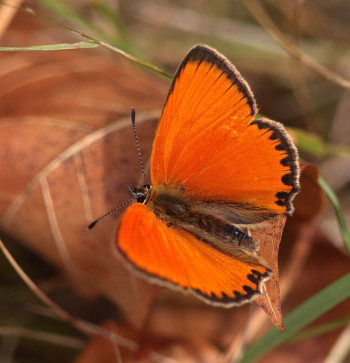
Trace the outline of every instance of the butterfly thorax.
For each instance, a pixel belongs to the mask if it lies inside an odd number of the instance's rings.
[[[191,233],[202,240],[213,245],[224,252],[230,253],[231,247],[241,247],[249,250],[253,252],[258,249],[257,242],[249,235],[249,231],[243,225],[239,227],[229,220],[232,216],[229,204],[206,201],[201,201],[188,197],[183,188],[176,188],[163,185],[147,190],[148,195],[145,199],[145,204],[162,220],[171,228],[181,228]]]

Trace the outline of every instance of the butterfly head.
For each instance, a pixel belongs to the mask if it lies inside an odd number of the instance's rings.
[[[148,184],[146,184],[141,187],[130,187],[130,192],[134,200],[135,200],[139,203],[141,203],[146,204],[148,201],[151,193],[152,186]]]

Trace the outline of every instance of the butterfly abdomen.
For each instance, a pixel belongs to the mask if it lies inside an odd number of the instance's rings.
[[[203,207],[206,203],[194,202],[185,197],[181,190],[172,189],[167,192],[166,187],[159,192],[155,191],[150,198],[148,205],[160,219],[164,221],[170,226],[176,226],[186,230],[202,240],[217,245],[216,241],[219,240],[222,242],[230,243],[231,245],[244,247],[253,250],[255,249],[254,242],[251,236],[246,232],[231,223],[229,223],[218,215],[215,215],[215,208],[212,208],[213,204],[211,204],[211,208],[206,211]],[[202,208],[197,208],[199,204]]]

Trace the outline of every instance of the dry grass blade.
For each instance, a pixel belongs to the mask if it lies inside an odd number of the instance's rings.
[[[10,7],[5,4],[0,5],[0,38],[2,37],[14,16],[16,15],[18,8],[19,7],[20,7],[23,0],[13,0],[13,6]]]
[[[342,333],[337,341],[334,345],[331,351],[328,356],[325,360],[325,363],[344,363],[349,359],[350,351],[350,347],[349,343],[350,339],[350,323]]]
[[[84,343],[83,341],[78,339],[57,334],[52,333],[45,331],[35,331],[20,327],[0,327],[0,335],[7,336],[11,336],[27,338],[55,344],[73,348],[75,349],[79,349],[83,347]]]
[[[47,51],[70,50],[75,50],[87,48],[95,48],[99,46],[99,45],[94,42],[89,41],[87,42],[81,42],[57,44],[43,45],[34,46],[22,47],[0,47],[0,51],[3,52],[10,52],[19,51],[23,52],[30,51]]]
[[[275,24],[261,5],[258,0],[246,0],[245,2],[246,6],[255,18],[266,30],[281,46],[288,54],[296,58],[308,68],[312,71],[318,74],[323,77],[329,81],[339,85],[340,86],[346,88],[350,88],[350,81],[333,72],[321,64],[317,62],[312,58],[308,55],[301,51],[294,43],[287,39],[284,35]]]

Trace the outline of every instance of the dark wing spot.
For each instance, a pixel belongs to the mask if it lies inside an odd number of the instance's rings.
[[[258,284],[259,280],[259,278],[257,278],[254,274],[251,274],[247,275],[247,278],[252,282],[256,284]]]
[[[252,296],[254,293],[254,291],[250,286],[244,285],[243,288],[247,293],[248,296]]]
[[[253,269],[251,271],[257,278],[261,278],[262,275],[260,271]]]
[[[293,175],[290,173],[288,174],[283,175],[281,179],[282,179],[282,181],[285,185],[292,186],[293,184]]]

